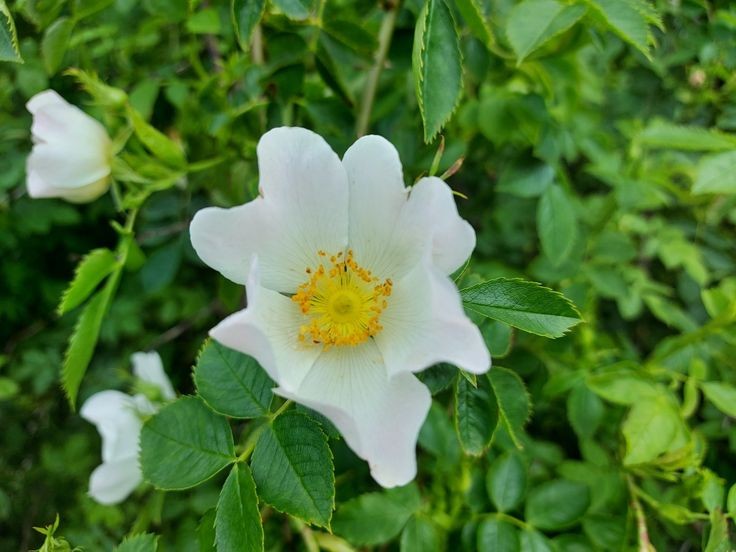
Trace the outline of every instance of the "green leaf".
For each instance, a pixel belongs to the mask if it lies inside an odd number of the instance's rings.
[[[303,414],[292,411],[281,415],[266,429],[257,442],[252,459],[253,475],[258,488],[259,496],[278,510],[323,527],[329,527],[334,505],[334,472],[332,456],[326,437],[318,424]]]
[[[550,541],[542,534],[532,529],[528,529],[521,532],[521,549],[525,552],[553,552]]]
[[[330,36],[358,53],[371,54],[379,47],[375,37],[367,31],[364,27],[349,20],[329,17],[323,21],[323,30]]]
[[[69,44],[75,21],[68,17],[61,17],[46,29],[41,44],[41,49],[45,70],[50,75],[54,75],[61,65]]]
[[[203,515],[197,528],[197,539],[199,546],[199,552],[216,552],[215,546],[216,534],[215,530],[216,508],[211,508]]]
[[[184,241],[180,238],[171,242],[156,249],[145,261],[138,274],[144,291],[149,294],[154,294],[163,290],[173,281],[181,264],[184,246]]]
[[[587,376],[586,381],[589,388],[606,400],[617,404],[628,405],[654,398],[662,394],[660,389],[653,383],[641,377],[629,370],[614,370],[608,372]]]
[[[457,435],[444,409],[437,403],[433,401],[426,419],[419,433],[418,442],[421,447],[435,457],[439,468],[449,472],[455,470],[461,459],[461,450]]]
[[[579,4],[566,5],[554,0],[525,0],[512,9],[507,21],[506,32],[509,41],[517,56],[517,63],[520,63],[533,52],[553,38],[571,28],[586,13],[586,7]]]
[[[584,0],[594,11],[608,28],[622,39],[636,48],[648,58],[650,57],[649,48],[650,33],[648,27],[648,21],[646,15],[641,12],[635,2],[631,0]]]
[[[713,193],[732,194],[736,193],[736,151],[730,151],[728,152],[705,156],[700,159],[697,169],[697,175],[692,190],[692,194],[702,194]]]
[[[17,382],[12,379],[5,377],[0,377],[0,401],[6,400],[11,398],[18,394],[20,387]],[[0,360],[2,360],[1,356]]]
[[[495,44],[495,39],[481,6],[478,0],[455,0],[455,4],[463,19],[472,33],[488,48]]]
[[[363,494],[342,504],[336,512],[332,525],[335,533],[347,539],[353,544],[361,546],[371,546],[385,543],[396,537],[413,514],[417,512],[421,505],[421,498],[417,486],[413,483],[406,486],[390,489],[383,492]]]
[[[139,113],[133,108],[129,106],[127,110],[128,118],[132,125],[136,135],[151,153],[164,162],[173,168],[182,169],[186,166],[186,160],[184,154],[178,145],[158,130],[145,121]]]
[[[419,16],[415,30],[412,57],[412,65],[417,98],[424,126],[424,141],[430,143],[451,116],[458,104],[462,90],[462,70],[459,40],[451,12],[444,0],[427,0]]]
[[[6,4],[5,0],[0,0],[0,61],[24,63],[20,53],[15,24],[11,14]]]
[[[719,477],[713,472],[707,469],[701,470],[702,482],[699,495],[707,511],[711,514],[716,511],[722,511],[725,495],[724,480]]]
[[[214,413],[197,397],[185,396],[165,406],[144,424],[140,439],[140,462],[144,478],[158,488],[166,490],[179,490],[194,487],[209,479],[228,465],[235,461],[235,456],[232,432],[226,419]]]
[[[459,371],[455,366],[445,363],[438,363],[416,374],[419,380],[427,386],[432,394],[432,396],[448,388],[457,378]]]
[[[490,444],[496,427],[498,423],[498,406],[487,375],[479,375],[477,379],[477,388],[464,378],[457,378],[455,389],[455,426],[460,443],[466,453],[477,456],[481,455]]]
[[[238,42],[242,50],[248,51],[253,31],[260,21],[263,15],[265,7],[265,0],[231,0],[231,16],[233,25]]]
[[[624,460],[624,465],[634,465],[653,461],[661,454],[677,448],[678,440],[686,430],[679,412],[666,397],[661,396],[634,404],[622,426],[622,431],[626,441],[627,448]]]
[[[736,146],[736,137],[727,134],[714,129],[708,129],[700,127],[678,125],[662,119],[654,119],[639,135],[639,139],[642,144],[654,148],[662,148],[689,151],[716,151],[733,150]]]
[[[521,552],[519,534],[517,528],[507,522],[495,519],[485,519],[479,524],[477,532],[477,551],[486,551]]]
[[[552,183],[554,179],[554,168],[550,165],[546,163],[535,161],[529,161],[525,162],[510,164],[501,172],[497,186],[498,191],[525,198],[540,196]]]
[[[112,4],[115,0],[74,0],[73,7],[73,12],[76,20],[78,21],[83,18],[90,16],[106,8]]]
[[[255,359],[251,357],[228,348],[212,340],[208,340],[201,352],[194,370],[194,380],[198,393],[211,408],[217,412],[235,418],[251,418],[266,415],[269,411],[273,395],[271,389],[275,385]]]
[[[442,548],[442,544],[440,532],[436,525],[423,517],[413,516],[406,525],[401,535],[400,544],[400,552],[441,552]]]
[[[499,412],[499,423],[503,425],[517,448],[522,449],[521,436],[523,432],[523,428],[530,416],[531,410],[531,402],[524,383],[517,374],[505,368],[496,366],[491,369],[488,374],[497,401]]]
[[[121,544],[114,549],[114,552],[156,552],[158,549],[158,536],[147,533],[126,537]]]
[[[255,485],[251,472],[247,465],[242,463],[235,463],[220,493],[215,521],[216,539],[216,548],[218,552],[261,552],[264,548],[264,536]]]
[[[82,311],[78,319],[66,350],[61,376],[62,386],[73,410],[75,407],[76,399],[81,382],[94,353],[103,319],[111,301],[117,282],[114,275],[108,281],[104,288],[92,297]]]
[[[601,422],[604,412],[605,407],[598,395],[583,384],[576,386],[568,396],[567,403],[567,412],[568,418],[572,426],[579,438],[584,439],[591,438],[595,433]]]
[[[731,417],[736,418],[736,388],[728,383],[714,382],[705,382],[700,385],[703,392],[710,402],[711,402],[722,412]]]
[[[561,337],[572,327],[581,322],[580,314],[572,303],[560,293],[535,283],[519,279],[498,278],[461,290],[461,295],[466,309],[502,322],[528,332],[551,338]]]
[[[113,252],[106,248],[94,249],[83,257],[76,268],[74,278],[64,292],[57,310],[58,314],[62,315],[72,310],[84,302],[95,289],[113,270],[117,264],[117,259]]]
[[[567,195],[560,186],[550,185],[545,191],[539,200],[537,214],[537,227],[542,249],[546,257],[556,266],[561,265],[569,256],[573,249],[577,232],[576,216],[571,203]]]
[[[586,484],[561,479],[546,482],[531,491],[526,502],[525,519],[528,523],[538,529],[545,530],[560,530],[575,524],[586,512],[590,503],[590,493]]]
[[[711,525],[706,546],[703,552],[732,552],[734,549],[729,533],[729,524],[727,519],[721,511],[717,510],[712,512],[710,516],[710,521]]]
[[[216,35],[221,32],[221,22],[218,10],[211,8],[206,8],[190,14],[186,21],[186,28],[190,33],[199,34],[211,34]]]
[[[273,4],[285,14],[288,18],[295,20],[300,21],[308,18],[313,8],[313,0],[273,0]]]
[[[527,470],[520,456],[513,452],[507,452],[495,459],[488,471],[486,478],[486,488],[489,496],[498,511],[503,512],[511,511],[520,504],[526,490],[527,480]]]
[[[349,106],[354,104],[350,91],[346,85],[342,76],[330,53],[329,49],[324,47],[324,41],[321,37],[319,45],[315,54],[315,68],[327,86]]]
[[[726,501],[727,505],[727,511],[732,518],[736,516],[736,483],[730,487],[728,492]]]

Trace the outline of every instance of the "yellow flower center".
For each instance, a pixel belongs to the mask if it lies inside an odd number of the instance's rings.
[[[341,253],[328,257],[324,251],[317,252],[324,260],[315,268],[307,268],[308,280],[299,286],[296,293],[291,298],[299,307],[306,320],[299,330],[299,341],[323,345],[326,349],[335,345],[357,345],[364,342],[381,331],[382,327],[379,322],[380,313],[387,307],[387,297],[391,295],[392,283],[389,278],[381,282],[366,269],[362,267],[354,260],[352,251],[348,250],[346,254]]]

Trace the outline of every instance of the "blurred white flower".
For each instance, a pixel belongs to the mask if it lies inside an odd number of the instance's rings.
[[[106,192],[110,183],[112,143],[105,129],[99,122],[65,100],[53,90],[45,90],[30,99],[26,107],[33,116],[31,131],[34,145],[27,161],[27,187],[29,195],[34,198],[59,197],[71,202],[80,203],[92,201]]]
[[[402,168],[396,148],[380,136],[361,137],[340,160],[321,136],[301,128],[277,128],[263,135],[258,146],[261,197],[232,209],[208,208],[197,212],[190,229],[193,246],[202,260],[235,282],[247,285],[248,308],[225,319],[210,334],[220,343],[255,357],[279,386],[275,391],[323,414],[336,425],[353,451],[368,461],[375,481],[386,487],[407,484],[416,474],[415,442],[431,402],[430,392],[413,374],[443,360],[478,374],[490,368],[490,355],[477,327],[465,316],[459,294],[448,275],[461,266],[475,247],[475,234],[471,226],[459,217],[450,188],[437,177],[422,178],[409,190],[404,187]]]
[[[90,496],[101,504],[116,504],[125,499],[143,480],[138,463],[138,441],[144,417],[154,414],[158,409],[160,401],[153,401],[142,394],[131,396],[116,390],[107,390],[92,395],[82,406],[80,413],[83,418],[95,425],[102,438],[102,457],[103,463],[94,470],[90,477],[89,490]],[[133,369],[135,376],[144,383],[155,389],[162,401],[175,399],[175,393],[164,371],[160,356],[155,352],[149,353],[136,353],[132,355]]]

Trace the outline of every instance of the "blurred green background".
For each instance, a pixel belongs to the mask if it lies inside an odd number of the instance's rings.
[[[350,500],[363,492],[378,492],[364,465],[337,439],[332,440],[337,476],[336,540],[266,507],[266,550],[454,550],[595,551],[648,550],[639,530],[644,523],[655,550],[732,551],[729,534],[736,509],[736,462],[736,271],[736,9],[730,1],[665,0],[524,0],[432,0],[430,8],[450,13],[460,49],[431,59],[425,90],[444,90],[457,109],[436,113],[445,145],[440,174],[462,156],[464,164],[447,182],[458,192],[458,208],[477,230],[478,247],[459,287],[497,276],[520,276],[562,291],[577,304],[586,322],[556,341],[517,332],[499,322],[482,322],[495,364],[519,373],[528,390],[532,413],[519,451],[506,433],[498,431],[491,449],[479,459],[463,455],[453,429],[453,370],[428,373],[436,401],[420,438],[418,487],[423,501],[388,523],[379,507]],[[191,367],[209,327],[242,305],[244,291],[201,264],[189,245],[188,221],[203,205],[237,205],[257,195],[256,142],[267,129],[281,125],[307,126],[324,136],[340,156],[354,140],[361,111],[370,113],[365,128],[390,140],[400,152],[407,185],[429,170],[440,139],[426,143],[411,54],[423,1],[272,0],[259,19],[247,19],[247,2],[163,0],[10,0],[23,64],[0,64],[0,551],[37,549],[44,539],[31,528],[61,519],[59,534],[87,551],[110,550],[127,533],[145,530],[160,533],[162,550],[199,551],[197,524],[217,500],[219,479],[191,491],[165,494],[144,487],[119,507],[97,505],[86,494],[89,473],[99,463],[100,441],[93,427],[71,411],[59,387],[60,366],[77,314],[55,315],[57,303],[80,258],[94,247],[114,247],[117,236],[108,221],[120,219],[110,194],[87,206],[27,197],[24,182],[32,119],[23,106],[33,94],[50,87],[104,122],[113,135],[123,127],[119,112],[96,103],[65,70],[76,66],[127,92],[132,105],[154,126],[183,146],[190,163],[218,158],[222,162],[190,174],[146,200],[135,227],[135,238],[146,258],[141,266],[124,274],[80,394],[80,402],[97,390],[129,386],[131,352],[158,349],[178,393],[192,392]],[[365,90],[385,36],[391,38],[372,104]],[[452,65],[462,66],[462,81],[453,78]],[[374,522],[349,523],[355,515]]]

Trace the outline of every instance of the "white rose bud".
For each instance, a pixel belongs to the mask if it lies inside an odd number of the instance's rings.
[[[49,197],[59,197],[74,203],[91,202],[106,192],[110,183],[112,143],[105,129],[99,122],[66,101],[54,91],[46,90],[32,97],[26,106],[33,117],[31,131],[34,145],[27,162],[27,187],[29,195],[34,198]]]

